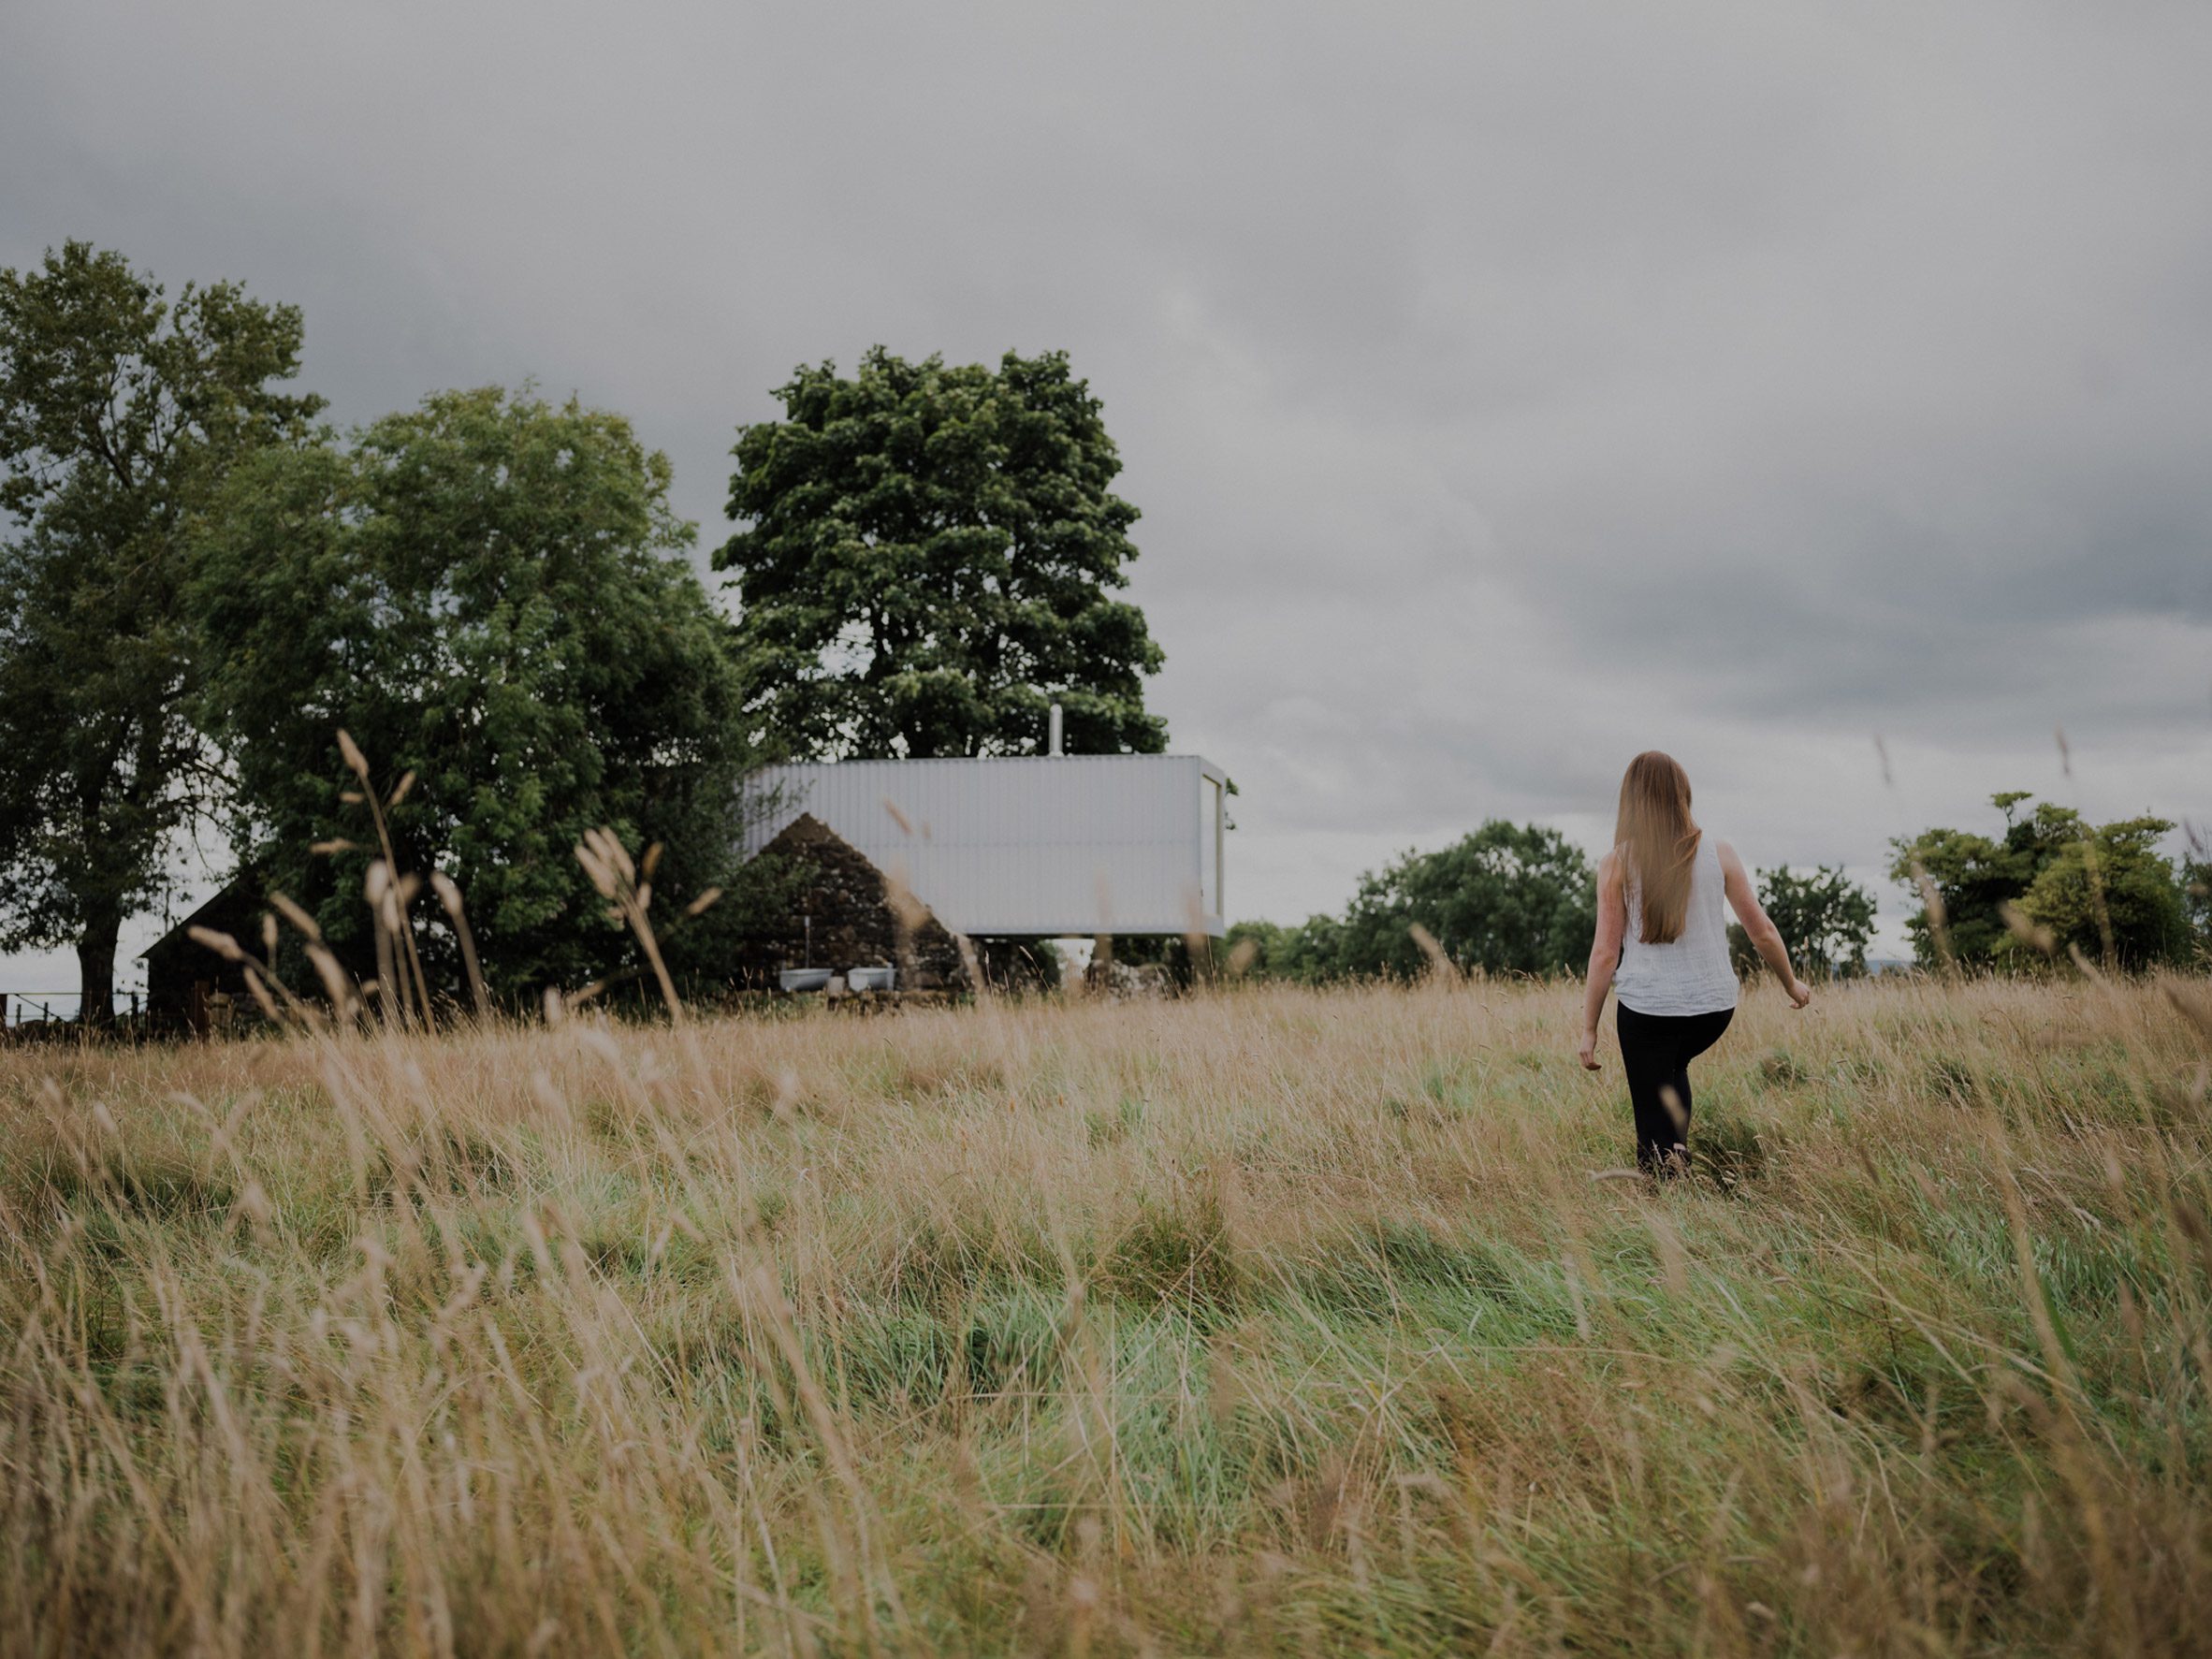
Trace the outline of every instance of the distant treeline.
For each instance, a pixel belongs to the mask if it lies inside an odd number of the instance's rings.
[[[1492,820],[1458,842],[1432,852],[1409,851],[1380,871],[1364,874],[1344,915],[1317,914],[1293,926],[1245,921],[1231,926],[1224,942],[1229,960],[1253,975],[1309,982],[1419,976],[1442,960],[1459,971],[1543,977],[1580,974],[1588,961],[1596,924],[1594,870],[1583,851],[1553,828]],[[1812,978],[1863,974],[1875,915],[1874,896],[1832,867],[1802,875],[1779,867],[1756,872],[1759,892],[1802,973]]]
[[[2123,970],[2205,964],[2212,955],[2212,865],[2198,841],[2176,862],[2157,850],[2174,823],[2147,816],[2091,827],[2075,812],[2013,792],[1992,797],[2006,822],[2000,838],[1939,827],[1894,842],[1892,875],[1921,901],[1906,924],[1919,966],[2018,969],[2081,960]],[[1364,875],[1343,915],[1317,913],[1292,926],[1246,920],[1231,926],[1223,946],[1228,963],[1247,975],[1308,982],[1419,976],[1440,960],[1462,971],[1537,976],[1579,975],[1586,965],[1595,928],[1594,872],[1581,851],[1548,827],[1492,820],[1458,842],[1433,852],[1409,851],[1380,871]],[[1865,975],[1877,910],[1875,895],[1834,866],[1800,872],[1783,866],[1758,869],[1754,882],[1800,973],[1811,980]],[[1730,924],[1731,944],[1739,973],[1754,974],[1759,965],[1739,927]]]

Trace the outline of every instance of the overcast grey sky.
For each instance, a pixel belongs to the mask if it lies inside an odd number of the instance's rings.
[[[11,1],[0,10],[0,266],[76,236],[122,249],[169,284],[227,276],[306,309],[306,381],[351,423],[449,386],[536,380],[626,414],[676,462],[678,506],[718,542],[735,425],[776,413],[770,391],[798,361],[852,362],[871,343],[965,361],[1064,346],[1103,400],[1142,520],[1132,588],[1169,659],[1152,694],[1174,741],[1225,763],[1243,789],[1227,883],[1231,911],[1287,920],[1342,904],[1361,869],[1499,815],[1551,821],[1595,847],[1628,755],[1663,746],[1689,765],[1703,819],[1755,864],[1841,862],[1875,880],[1888,836],[1932,822],[1984,822],[1990,791],[2029,787],[2091,811],[2212,819],[2212,7],[2175,4],[1288,5],[388,4]],[[1885,938],[1906,907],[1883,885]]]

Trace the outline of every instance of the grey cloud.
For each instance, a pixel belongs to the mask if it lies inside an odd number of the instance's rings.
[[[1132,589],[1171,657],[1156,703],[1240,778],[1248,903],[1284,915],[1338,902],[1371,851],[1448,836],[1491,811],[1545,817],[1602,838],[1621,761],[1647,743],[1678,748],[1760,858],[1876,863],[1900,815],[1971,813],[1981,794],[2055,765],[2054,725],[2080,735],[2088,798],[2212,817],[2212,473],[2201,455],[2212,420],[2212,109],[2200,94],[2212,13],[2190,6],[1244,6],[383,5],[342,10],[236,0],[154,10],[89,0],[0,15],[0,265],[77,234],[122,247],[170,281],[231,274],[307,308],[310,379],[346,421],[370,418],[438,386],[524,378],[627,412],[677,462],[678,505],[718,544],[734,426],[775,413],[769,391],[797,363],[889,346],[966,359],[1065,345],[1104,399],[1143,518]],[[1885,790],[1871,757],[1885,732],[1903,775]]]

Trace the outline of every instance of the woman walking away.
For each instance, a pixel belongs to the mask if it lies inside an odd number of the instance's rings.
[[[1639,1168],[1662,1175],[1686,1172],[1692,1099],[1688,1064],[1718,1040],[1730,1023],[1739,995],[1728,951],[1723,897],[1797,1008],[1806,1007],[1812,993],[1796,976],[1778,931],[1761,906],[1742,864],[1729,844],[1706,837],[1691,816],[1691,787],[1683,768],[1667,754],[1648,750],[1632,760],[1622,783],[1614,848],[1601,862],[1597,875],[1598,922],[1588,971],[1579,1058],[1585,1068],[1595,1071],[1597,1030],[1608,988],[1618,991],[1617,1031],[1634,1113]]]

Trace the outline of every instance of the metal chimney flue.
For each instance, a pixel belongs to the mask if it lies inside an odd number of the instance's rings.
[[[1063,739],[1063,713],[1062,706],[1057,701],[1050,706],[1048,727],[1048,755],[1057,757],[1064,755]]]

